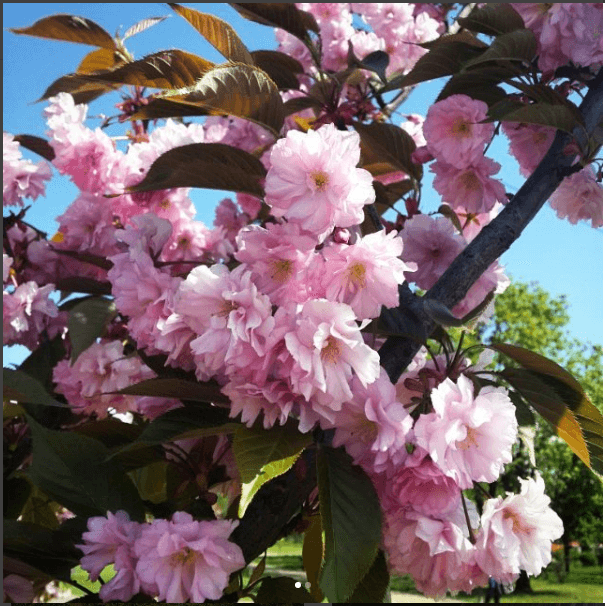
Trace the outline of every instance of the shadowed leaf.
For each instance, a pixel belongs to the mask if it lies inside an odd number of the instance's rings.
[[[52,161],[55,156],[54,150],[48,141],[42,138],[36,136],[24,134],[14,135],[14,140],[18,142],[23,147],[39,155],[48,161]]]
[[[454,42],[461,42],[471,46],[474,46],[481,49],[486,49],[489,45],[482,41],[469,31],[465,30],[461,30],[453,34],[445,34],[431,41],[419,44],[423,48],[429,50],[437,46]]]
[[[376,194],[376,199],[374,204],[379,215],[383,215],[388,209],[393,208],[394,204],[404,195],[415,188],[411,179],[405,179],[404,180],[386,185],[374,179],[373,184]]]
[[[81,277],[66,277],[55,281],[55,289],[72,293],[83,293],[95,295],[111,295],[111,283],[98,281],[91,278]]]
[[[255,599],[255,603],[264,604],[301,604],[308,603],[313,599],[307,590],[300,586],[302,585],[296,582],[294,578],[284,576],[282,577],[266,577],[261,581],[259,589]]]
[[[258,50],[251,53],[255,65],[265,72],[275,83],[279,89],[285,90],[292,89],[298,89],[300,84],[296,74],[302,74],[304,71],[300,63],[295,59],[283,53],[277,51],[263,50]]]
[[[7,368],[3,368],[3,399],[14,400],[23,404],[36,404],[55,407],[68,408],[68,405],[62,403],[54,399],[46,390],[42,384],[33,377],[20,370],[14,370]]]
[[[464,94],[474,99],[485,102],[490,107],[499,102],[507,98],[506,90],[497,85],[507,78],[511,77],[510,70],[505,69],[501,69],[499,73],[495,73],[491,70],[485,69],[485,70],[459,73],[452,76],[448,81],[436,99],[436,101],[440,101],[454,94]]]
[[[519,61],[530,63],[533,59],[537,50],[537,42],[533,33],[527,29],[519,29],[497,36],[487,50],[481,55],[465,64],[465,69],[472,68],[473,66],[492,61]]]
[[[319,34],[319,28],[313,16],[309,13],[297,9],[294,4],[286,3],[229,3],[240,15],[249,20],[265,25],[280,28],[300,39],[304,41],[308,39],[307,29]]]
[[[138,22],[126,30],[122,39],[122,40],[126,40],[126,39],[144,31],[153,26],[165,20],[169,16],[163,16],[161,17],[152,17],[144,19]]]
[[[387,593],[390,577],[384,552],[380,549],[370,569],[356,588],[353,594],[348,601],[350,603],[383,603]]]
[[[322,602],[324,596],[319,586],[319,575],[323,558],[323,541],[321,519],[321,515],[314,515],[305,533],[302,550],[302,559],[308,582],[310,583],[310,592],[315,602],[318,603]]]
[[[437,45],[432,48],[416,62],[413,68],[407,75],[394,76],[380,92],[385,92],[414,85],[426,81],[455,74],[461,69],[466,62],[482,54],[483,49],[467,42],[453,41]]]
[[[71,74],[61,77],[54,81],[45,91],[38,101],[46,100],[56,95],[61,92],[65,92],[71,94],[76,104],[87,104],[102,95],[117,89],[117,85],[104,84],[92,81],[85,76],[74,74]]]
[[[543,103],[536,103],[529,105],[525,105],[509,111],[497,117],[500,121],[525,123],[530,124],[537,124],[545,126],[553,127],[571,134],[577,126],[583,126],[582,122],[578,121],[578,117],[575,112],[565,105],[554,105]]]
[[[96,81],[100,81],[141,86],[152,88],[173,89],[191,86],[197,82],[204,74],[213,68],[215,64],[193,54],[176,49],[155,52],[137,61],[128,63],[111,71],[92,75],[90,77]]]
[[[171,8],[178,14],[188,21],[199,33],[227,59],[234,62],[240,62],[248,64],[253,64],[253,60],[249,52],[232,27],[227,23],[221,19],[212,15],[202,13],[194,9],[187,8],[175,3],[168,3]]]
[[[221,392],[220,387],[215,381],[209,381],[204,383],[200,382],[193,382],[175,378],[152,378],[127,387],[115,393],[127,395],[150,396],[157,397],[174,398],[198,402],[211,403],[229,403],[229,399]]]
[[[129,513],[133,519],[143,520],[143,507],[136,490],[118,463],[106,461],[109,451],[102,443],[89,437],[71,432],[50,430],[43,427],[28,416],[28,423],[32,431],[33,449],[33,462],[26,472],[27,477],[51,498],[80,516],[105,515],[107,511],[123,509]]]
[[[411,156],[416,147],[412,138],[405,130],[392,124],[378,123],[367,125],[355,122],[354,127],[359,134],[361,141],[361,161],[360,166],[369,170],[368,166],[373,166],[385,164],[392,166],[391,170],[385,170],[386,173],[401,170],[418,179],[422,176],[422,168],[411,160]],[[376,170],[381,172],[382,168]],[[385,174],[379,172],[375,174]]]
[[[353,465],[350,456],[342,449],[335,449],[328,447],[319,447],[317,461],[318,482],[322,523],[326,541],[325,560],[320,579],[320,587],[328,599],[333,602],[345,602],[353,593],[355,588],[362,580],[370,569],[375,560],[381,538],[381,516],[380,505],[371,481],[359,467]]]
[[[489,4],[489,3],[480,8],[475,8],[468,17],[459,19],[458,22],[460,26],[474,32],[486,34],[490,36],[494,36],[526,28],[522,17],[510,4],[504,3],[499,3]]]
[[[263,197],[264,191],[259,182],[266,174],[266,170],[259,160],[247,152],[227,145],[215,143],[211,144],[197,143],[175,148],[161,155],[152,165],[143,181],[135,186],[128,188],[128,192],[147,191],[177,187],[195,187],[244,192]]]
[[[286,116],[287,116],[312,108],[318,109],[322,106],[320,102],[316,99],[306,96],[298,97],[287,100],[284,104],[284,112]]]
[[[97,46],[109,49],[116,49],[116,44],[110,34],[92,20],[82,17],[64,14],[60,14],[43,18],[28,27],[10,29],[13,33],[51,39],[67,41]]]
[[[68,325],[70,341],[72,345],[71,359],[71,365],[75,362],[81,353],[96,342],[97,338],[102,336],[108,323],[116,313],[116,308],[113,300],[102,298],[89,298],[75,305],[70,311],[68,321]]]
[[[539,413],[554,427],[560,437],[564,439],[585,464],[602,475],[603,443],[603,417],[596,407],[591,403],[578,381],[569,373],[553,361],[523,348],[506,344],[499,344],[490,346],[495,350],[509,356],[521,365],[523,369],[506,368],[503,372],[503,376],[531,405]]]

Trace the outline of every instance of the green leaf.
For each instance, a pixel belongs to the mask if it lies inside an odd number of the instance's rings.
[[[225,433],[233,433],[240,425],[236,423],[231,423],[226,409],[210,406],[204,407],[188,406],[171,410],[154,420],[146,427],[135,441],[124,446],[118,451],[111,454],[110,458],[116,457],[122,460],[131,461],[131,455],[133,451],[145,450],[152,446],[179,439],[194,438]]]
[[[221,19],[212,15],[199,12],[197,10],[184,7],[176,3],[168,3],[171,8],[178,14],[188,21],[208,42],[226,58],[230,61],[235,62],[241,62],[249,64],[253,63],[251,55],[233,28],[227,23]]]
[[[298,431],[294,422],[289,422],[282,426],[275,426],[270,429],[255,427],[249,428],[241,425],[234,434],[233,451],[241,478],[242,483],[252,482],[265,466],[274,461],[279,461],[297,455],[313,441],[310,433],[303,434]],[[291,467],[294,461],[288,466]]]
[[[584,126],[582,121],[579,120],[576,112],[571,109],[566,105],[555,105],[544,103],[523,104],[524,105],[500,115],[498,119],[505,122],[515,122],[548,126],[573,134],[574,129],[579,126]],[[489,121],[493,120],[492,114],[487,114],[490,116]]]
[[[380,505],[373,485],[361,468],[353,465],[350,456],[341,448],[319,447],[317,461],[318,481],[322,524],[326,537],[325,560],[320,579],[320,587],[330,602],[345,602],[351,595],[370,569],[375,560],[381,538],[381,514]]]
[[[19,371],[23,372],[37,380],[47,392],[51,392],[53,389],[52,375],[55,365],[66,356],[64,343],[61,336],[60,335],[49,341],[42,342],[39,347],[26,358],[19,367]]]
[[[301,583],[290,577],[282,576],[284,577],[265,577],[262,581],[259,589],[254,601],[258,604],[302,604],[312,602],[312,597],[307,590],[301,587]]]
[[[110,34],[92,20],[82,17],[64,14],[60,14],[43,18],[28,27],[18,28],[12,28],[8,31],[18,34],[85,44],[111,49],[116,49],[116,44]]]
[[[70,583],[70,570],[79,563],[82,553],[74,545],[73,537],[62,529],[52,530],[38,525],[11,520],[5,518],[3,525],[3,539],[5,555],[20,561],[56,579]]]
[[[517,422],[519,427],[528,426],[533,427],[535,424],[535,417],[532,411],[524,399],[520,397],[518,393],[511,391],[509,393],[509,397],[515,406],[515,413]]]
[[[310,585],[310,592],[314,602],[321,603],[324,597],[319,585],[319,577],[323,555],[323,541],[321,519],[321,515],[316,515],[311,518],[311,522],[305,533],[302,550],[303,565]]]
[[[215,64],[196,55],[176,49],[172,49],[153,53],[139,60],[127,63],[113,70],[92,74],[88,77],[93,81],[108,82],[163,89],[175,89],[194,85],[203,75],[215,67]]]
[[[167,498],[167,481],[168,461],[157,461],[147,466],[130,471],[127,475],[129,476],[135,485],[142,499],[156,504],[164,502]]]
[[[251,574],[248,582],[247,587],[250,587],[260,580],[265,570],[266,566],[266,561],[267,557],[265,553],[258,564],[254,569]]]
[[[529,64],[535,56],[537,51],[537,42],[533,32],[527,29],[519,29],[497,36],[487,50],[482,55],[465,63],[465,70],[487,62],[496,61],[512,61],[523,62]]]
[[[22,371],[3,368],[3,399],[14,400],[23,404],[34,404],[64,408],[69,408],[69,406],[56,400],[50,396],[39,381]]]
[[[32,491],[32,485],[24,477],[11,477],[4,480],[4,493],[3,498],[4,514],[4,518],[17,519],[29,498]]]
[[[33,524],[52,529],[57,529],[60,524],[57,515],[57,511],[61,506],[55,503],[36,486],[32,486],[30,494],[21,512],[20,521]]]
[[[107,511],[123,509],[129,513],[133,519],[143,520],[143,508],[139,497],[132,483],[126,476],[118,463],[104,461],[110,452],[102,443],[89,437],[72,432],[48,430],[28,416],[28,423],[31,429],[33,444],[33,462],[26,472],[26,476],[50,497],[78,515],[88,517],[96,515],[106,515]]]
[[[417,180],[422,177],[422,168],[413,162],[411,157],[416,147],[412,138],[405,130],[392,124],[380,123],[374,123],[367,125],[355,122],[354,127],[359,134],[361,142],[361,159],[360,166],[369,170],[368,166],[383,163],[390,165],[391,169],[385,172],[391,172],[399,170],[406,172]]]
[[[138,438],[143,429],[138,425],[123,422],[115,418],[107,417],[107,418],[80,424],[74,427],[72,431],[79,434],[92,438],[101,442],[108,448],[118,448],[130,443]]]
[[[39,155],[50,162],[55,158],[55,154],[54,150],[47,140],[36,136],[24,134],[14,135],[14,140],[18,142],[23,147]]]
[[[385,92],[414,85],[423,82],[458,73],[466,62],[482,54],[484,48],[463,41],[453,40],[436,45],[418,60],[411,71],[407,74],[393,77],[380,92]]]
[[[506,33],[526,28],[522,17],[510,4],[504,3],[499,3],[489,4],[489,3],[480,8],[475,8],[468,17],[459,19],[458,22],[460,26],[474,32],[481,33],[491,36],[496,36]]]
[[[260,161],[252,155],[244,151],[227,145],[216,143],[196,143],[175,148],[163,154],[153,162],[146,176],[138,185],[128,188],[128,192],[151,191],[176,187],[194,187],[244,192],[264,198],[264,191],[259,182],[266,176],[266,170]]]
[[[116,309],[114,301],[109,299],[92,297],[85,299],[73,307],[70,311],[68,321],[68,327],[70,339],[72,347],[71,358],[71,365],[75,362],[81,353],[96,342],[97,338],[103,336],[107,325],[116,314]]]
[[[128,395],[146,396],[172,398],[197,402],[210,403],[228,404],[230,399],[221,392],[220,386],[216,382],[212,380],[205,382],[195,382],[177,378],[167,378],[160,377],[145,380],[122,389],[117,393]]]
[[[373,564],[368,572],[361,581],[348,601],[350,603],[384,603],[390,581],[390,577],[384,552],[379,550]]]
[[[282,29],[304,41],[309,39],[307,29],[319,34],[319,28],[315,19],[312,15],[304,11],[297,9],[295,5],[290,3],[229,3],[241,16],[249,20],[265,25]]]
[[[238,508],[238,516],[242,518],[248,506],[260,488],[267,482],[275,477],[283,474],[291,468],[300,454],[300,452],[288,457],[265,464],[254,478],[249,482],[242,484],[241,491],[241,496]]]

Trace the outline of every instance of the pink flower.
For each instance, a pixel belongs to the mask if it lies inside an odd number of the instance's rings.
[[[108,582],[103,585],[99,594],[103,601],[116,600],[127,601],[139,591],[140,584],[135,572],[136,559],[133,550],[135,542],[140,537],[142,528],[140,524],[131,520],[127,512],[119,510],[114,514],[108,511],[106,517],[93,517],[88,519],[88,532],[83,533],[84,544],[76,546],[85,554],[80,563],[81,567],[89,573],[92,581],[98,580],[100,573],[106,566],[113,564],[117,574]]]
[[[321,238],[335,227],[347,227],[361,223],[363,219],[363,206],[373,202],[375,197],[371,173],[355,167],[360,160],[359,134],[337,130],[334,125],[328,124],[315,131],[302,132],[290,131],[274,145],[271,154],[271,165],[266,180],[266,201],[272,207],[271,212],[275,216],[299,223],[302,228]]]
[[[20,284],[11,294],[7,290],[3,290],[3,345],[21,344],[33,350],[37,346],[40,333],[48,326],[50,319],[58,316],[58,310],[56,305],[49,297],[50,293],[54,291],[54,285],[50,284],[40,287],[33,281]]]
[[[111,393],[156,375],[136,356],[126,357],[123,352],[123,344],[119,341],[94,343],[80,355],[72,365],[66,360],[60,361],[53,370],[53,380],[56,384],[56,392],[64,395],[76,413],[89,415],[95,413],[100,418],[107,417],[109,407],[120,413],[136,409],[135,399],[131,396]]]
[[[45,193],[45,182],[53,176],[49,164],[43,161],[36,164],[26,159],[22,159],[18,144],[10,133],[3,133],[3,206],[9,206],[18,205],[23,207],[23,198],[29,198],[36,199]]]
[[[521,493],[516,495],[509,492],[505,498],[490,499],[485,503],[481,520],[481,529],[477,537],[478,556],[477,561],[481,568],[488,574],[503,582],[509,582],[522,570],[526,570],[529,575],[537,575],[551,562],[551,543],[563,535],[563,524],[558,515],[549,507],[550,499],[544,493],[545,486],[542,478],[538,473],[536,479],[521,480]]]
[[[399,304],[398,286],[404,282],[404,271],[415,271],[414,263],[407,265],[398,258],[403,250],[403,242],[394,231],[387,234],[384,230],[364,236],[353,245],[336,245],[324,247],[322,252],[326,261],[322,284],[328,300],[346,303],[350,305],[359,319],[374,318],[380,315],[382,306],[395,307]]]
[[[13,263],[13,258],[3,252],[3,284],[6,284],[8,282],[11,270],[11,266]]]
[[[454,479],[461,489],[473,487],[473,481],[484,482],[494,482],[504,470],[504,465],[512,461],[512,447],[517,438],[517,423],[514,406],[504,388],[484,387],[474,398],[472,381],[462,374],[455,383],[448,378],[430,393],[434,412],[420,416],[414,427],[417,444],[426,450],[444,474]]]
[[[158,596],[160,600],[172,603],[181,603],[187,601],[202,603],[208,599],[219,600],[227,586],[230,574],[244,567],[245,563],[241,549],[227,539],[239,522],[229,520],[195,521],[190,514],[183,512],[175,512],[170,520],[157,520],[143,529],[141,537],[135,543],[134,550],[139,559],[136,565],[136,571],[144,591]]]
[[[258,288],[270,297],[272,302],[277,305],[283,305],[291,302],[302,303],[308,298],[307,271],[316,243],[316,239],[302,233],[299,226],[295,223],[267,224],[265,228],[255,225],[251,225],[240,231],[236,239],[238,249],[235,255],[236,259],[245,264],[251,271]]]
[[[389,557],[389,569],[399,575],[408,574],[414,579],[417,589],[427,596],[434,598],[444,597],[448,590],[454,594],[460,591],[471,592],[475,587],[487,584],[488,576],[475,564],[475,550],[468,537],[469,533],[462,508],[461,502],[458,507],[447,514],[437,519],[425,516],[413,510],[398,510],[386,511],[383,535],[384,546]],[[478,520],[477,514],[471,504],[467,503],[471,525],[476,527]]]
[[[460,235],[456,233],[453,224],[445,217],[435,219],[427,215],[419,214],[406,221],[400,234],[404,244],[402,258],[406,264],[416,263],[418,269],[414,273],[406,272],[405,276],[408,281],[417,283],[418,287],[427,290],[435,283],[465,246],[465,241]]]
[[[500,181],[490,178],[500,170],[500,164],[481,155],[473,164],[461,169],[440,161],[434,162],[429,169],[436,174],[433,184],[434,188],[442,197],[443,201],[450,205],[455,211],[462,210],[474,214],[485,213],[489,212],[497,202],[506,203],[508,199],[504,187]]]
[[[519,164],[520,173],[525,177],[527,177],[534,172],[553,142],[556,133],[556,129],[546,126],[531,124],[522,124],[511,122],[502,122],[502,130],[509,140],[509,151]]]
[[[336,428],[333,443],[334,447],[344,445],[347,451],[353,458],[355,463],[376,473],[395,468],[407,458],[406,437],[412,427],[413,419],[396,399],[395,389],[383,368],[378,379],[365,388],[356,376],[349,382],[354,397],[343,404],[342,409],[336,413],[334,424]]]
[[[354,372],[364,387],[376,380],[380,373],[379,354],[364,343],[360,330],[355,321],[355,314],[348,305],[320,299],[307,301],[294,318],[292,329],[285,336],[286,347],[295,362],[292,372],[291,381],[296,392],[303,395],[307,401],[314,399],[311,405],[314,409],[320,410],[330,421],[331,411],[340,410],[342,403],[352,398],[352,392],[349,386],[349,381]]]
[[[438,159],[462,169],[473,163],[478,161],[483,152],[484,147],[493,135],[494,125],[490,123],[480,124],[487,116],[487,104],[481,101],[472,99],[465,95],[453,95],[434,104],[429,108],[424,125],[424,133],[427,143],[428,150]]]
[[[559,218],[565,218],[571,223],[575,225],[581,220],[587,220],[591,222],[593,228],[603,227],[603,188],[596,180],[596,176],[593,167],[589,164],[584,169],[565,178],[551,197],[549,202]]]
[[[420,447],[416,447],[412,455],[408,456],[402,465],[398,466],[387,478],[385,493],[380,495],[381,501],[388,501],[388,510],[394,510],[409,506],[426,516],[439,516],[459,505],[460,499],[460,489],[454,480],[443,473],[432,460],[426,451]]]

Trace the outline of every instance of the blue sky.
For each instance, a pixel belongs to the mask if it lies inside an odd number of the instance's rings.
[[[161,50],[179,48],[219,63],[225,60],[187,22],[172,12],[167,5],[159,3],[105,3],[85,4],[63,3],[33,3],[29,4],[3,3],[3,57],[4,75],[3,98],[3,130],[15,134],[45,135],[46,125],[41,113],[46,104],[35,102],[55,79],[75,70],[82,58],[95,47],[12,34],[7,28],[28,26],[40,18],[54,14],[65,13],[91,18],[113,35],[119,28],[122,33],[137,21],[148,17],[170,15],[165,21],[127,40],[126,45],[136,58]],[[569,300],[571,320],[569,328],[572,335],[585,342],[603,343],[603,260],[602,229],[595,230],[585,223],[574,226],[557,218],[553,210],[546,205],[501,260],[509,276],[524,281],[535,280],[553,295],[565,294]],[[54,220],[76,198],[77,190],[67,178],[57,175],[47,187],[47,196],[32,203],[27,220],[52,235],[58,226]],[[220,17],[231,24],[250,50],[277,48],[272,28],[244,20],[227,4],[205,3],[187,5]],[[488,154],[503,166],[499,175],[509,192],[515,193],[523,182],[516,163],[508,156],[506,139],[502,136],[496,138]],[[424,114],[439,92],[439,83],[430,83],[417,87],[399,112]],[[192,198],[198,209],[198,219],[212,225],[214,205],[227,194],[206,190],[192,190]],[[116,114],[114,106],[120,99],[117,92],[92,102],[88,116]],[[422,210],[429,212],[439,207],[439,197],[425,181]],[[5,348],[5,362],[18,362],[23,356],[23,348]],[[106,131],[111,135],[123,134],[124,127],[116,126]],[[99,119],[86,122],[93,128],[101,124]],[[25,151],[23,155],[38,161],[38,157]]]

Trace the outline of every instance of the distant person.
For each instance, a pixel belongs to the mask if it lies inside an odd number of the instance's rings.
[[[488,588],[486,594],[485,603],[488,603],[492,601],[495,603],[499,603],[502,592],[502,585],[496,581],[493,577],[489,577],[489,583]]]

